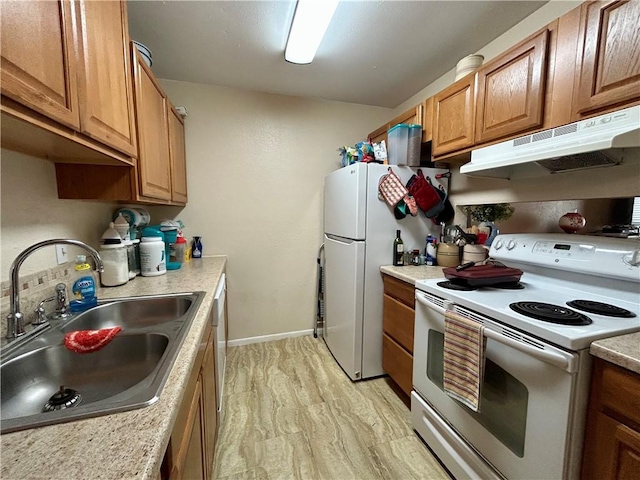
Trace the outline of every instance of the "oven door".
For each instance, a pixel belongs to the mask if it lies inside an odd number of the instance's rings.
[[[416,290],[416,309],[414,347],[413,388],[433,409],[444,425],[449,427],[448,449],[469,450],[469,445],[505,478],[565,478],[572,414],[571,407],[579,356],[550,345],[432,295]],[[487,338],[484,374],[479,412],[474,412],[445,393],[443,387],[444,314],[447,308],[483,324]],[[421,431],[415,424],[417,417],[412,403],[412,416],[416,430]],[[459,471],[459,465],[454,465],[451,471]]]

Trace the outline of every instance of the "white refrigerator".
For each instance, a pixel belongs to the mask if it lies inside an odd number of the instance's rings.
[[[382,334],[383,286],[380,266],[393,264],[393,242],[396,236],[396,230],[400,230],[405,250],[419,249],[423,254],[428,234],[438,236],[441,228],[420,211],[415,218],[408,214],[404,219],[396,220],[392,209],[378,194],[379,179],[388,171],[388,165],[357,163],[333,172],[325,177],[324,202],[325,288],[324,292],[325,312],[323,337],[334,358],[352,381],[379,376],[385,373],[382,368]],[[448,191],[448,182],[446,178],[435,180],[436,173],[446,173],[446,169],[421,168],[425,176],[430,176],[434,185],[443,184]],[[418,168],[390,166],[405,184]]]

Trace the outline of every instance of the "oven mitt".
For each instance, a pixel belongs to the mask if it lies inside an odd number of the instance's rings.
[[[407,189],[399,178],[389,166],[388,173],[382,176],[379,181],[379,186],[378,188],[379,196],[383,198],[388,205],[393,208],[401,202],[408,193]]]
[[[439,185],[438,192],[440,196],[443,201],[443,208],[441,212],[437,214],[438,215],[430,219],[437,225],[444,223],[449,223],[455,217],[455,212],[453,208],[451,203],[448,198],[448,195],[443,185]]]
[[[394,215],[396,219],[400,220],[404,218],[409,214],[414,217],[417,216],[418,210],[415,200],[411,195],[407,195],[394,207]]]
[[[417,172],[418,173],[413,175],[407,184],[407,188],[409,192],[413,197],[418,207],[424,212],[426,216],[430,218],[437,215],[442,210],[442,201],[436,189],[424,176],[420,168]]]
[[[401,220],[405,218],[408,212],[408,208],[407,205],[404,200],[401,200],[394,208],[394,215],[397,220]]]

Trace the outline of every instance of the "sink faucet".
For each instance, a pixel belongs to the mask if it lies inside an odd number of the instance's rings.
[[[80,247],[88,251],[93,258],[96,264],[96,271],[103,272],[104,268],[102,260],[97,251],[90,246],[78,240],[68,239],[52,239],[39,242],[27,248],[18,255],[13,262],[10,268],[10,279],[11,283],[10,302],[10,312],[7,318],[7,331],[6,338],[13,339],[25,334],[24,321],[23,315],[20,311],[19,292],[19,270],[23,262],[34,252],[42,247],[59,244],[66,244]]]

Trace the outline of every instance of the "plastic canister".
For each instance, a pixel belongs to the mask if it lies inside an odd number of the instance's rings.
[[[140,260],[140,239],[134,239],[130,241],[133,243],[134,251],[134,270],[136,275],[140,275],[141,273]]]
[[[139,272],[139,268],[137,273],[136,270],[136,253],[134,243],[132,240],[125,240],[124,242],[127,254],[128,272],[129,279],[133,279]]]
[[[102,245],[99,253],[103,261],[104,269],[100,274],[101,284],[104,286],[119,286],[127,283],[129,279],[129,272],[126,246],[123,244]]]
[[[175,243],[174,242],[173,246],[175,257],[175,261],[181,263],[185,262],[185,256],[187,249],[187,242],[185,238],[181,236],[178,236]]]
[[[390,165],[407,165],[408,147],[409,125],[405,124],[398,124],[388,130],[388,161]]]
[[[421,149],[422,141],[422,134],[423,130],[421,125],[415,124],[410,124],[408,132],[407,163],[408,166],[413,166],[417,167],[420,166]]]
[[[142,237],[140,245],[140,253],[141,275],[144,276],[158,276],[166,273],[165,244],[162,236],[148,236],[146,237]]]

